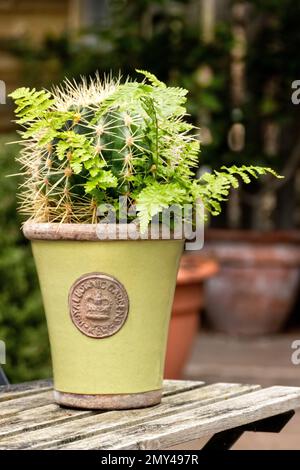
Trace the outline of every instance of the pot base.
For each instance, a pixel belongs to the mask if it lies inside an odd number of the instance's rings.
[[[58,391],[54,390],[54,400],[60,405],[73,408],[106,410],[129,409],[149,407],[161,403],[162,389],[142,393],[122,394],[93,394],[95,395],[87,394],[77,394]]]

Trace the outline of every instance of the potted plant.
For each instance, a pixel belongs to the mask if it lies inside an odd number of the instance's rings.
[[[299,246],[300,240],[299,231],[275,231],[265,232],[259,231],[210,229],[206,234],[206,242],[205,251],[215,258],[220,263],[220,269],[215,278],[208,280],[205,287],[206,314],[211,325],[216,330],[234,335],[260,335],[276,333],[283,327],[296,301],[299,288],[300,274],[300,251]],[[218,302],[221,297],[223,302]]]
[[[94,408],[126,408],[147,406],[160,402],[168,327],[178,266],[184,243],[184,235],[165,238],[161,219],[164,209],[174,206],[195,205],[200,200],[207,209],[216,214],[220,211],[219,202],[227,197],[230,186],[238,186],[238,176],[249,182],[249,176],[258,177],[272,169],[256,167],[226,168],[195,180],[193,170],[198,164],[199,140],[193,135],[194,127],[185,120],[186,90],[166,86],[150,73],[142,72],[144,81],[92,80],[77,84],[69,81],[51,91],[20,88],[11,94],[17,105],[17,123],[25,128],[21,131],[23,146],[19,159],[25,180],[20,189],[21,211],[29,217],[23,228],[25,236],[31,240],[46,312],[53,362],[55,398],[59,404],[75,407]],[[157,222],[154,237],[148,225],[154,218]]]

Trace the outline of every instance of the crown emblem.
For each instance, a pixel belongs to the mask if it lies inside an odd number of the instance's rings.
[[[86,300],[86,305],[87,309],[86,318],[93,320],[100,321],[105,321],[109,319],[111,307],[111,303],[109,299],[103,295],[97,290],[94,295],[89,295]]]
[[[126,321],[129,309],[129,300],[127,292],[124,286],[115,278],[107,274],[94,272],[96,273],[88,273],[78,278],[71,287],[69,293],[69,304],[71,320],[78,329],[80,331],[87,336],[100,339],[113,335],[119,331]]]

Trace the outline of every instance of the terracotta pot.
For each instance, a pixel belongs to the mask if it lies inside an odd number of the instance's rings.
[[[165,378],[174,379],[180,378],[190,353],[196,335],[200,325],[200,318],[199,314],[203,306],[203,302],[204,298],[203,293],[204,280],[212,276],[217,272],[218,268],[216,261],[197,255],[185,254],[182,258],[178,275],[169,330],[168,342],[165,367]]]
[[[295,302],[299,285],[300,249],[300,233],[296,231],[292,232],[271,232],[267,233],[225,230],[209,230],[206,235],[205,252],[216,258],[220,264],[220,271],[216,277],[208,281],[205,287],[205,296],[207,316],[211,324],[216,330],[236,335],[259,335],[275,333],[279,331],[285,323]]]

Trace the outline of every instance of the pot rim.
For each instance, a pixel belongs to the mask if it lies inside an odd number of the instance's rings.
[[[149,228],[145,233],[141,233],[140,229],[135,223],[127,224],[117,224],[95,223],[96,224],[52,223],[36,222],[29,220],[23,224],[22,230],[25,237],[30,240],[52,240],[57,241],[61,240],[78,241],[104,241],[108,242],[117,240],[122,241],[173,241],[177,242],[186,240],[183,237],[179,238],[174,236],[174,232],[170,230],[170,238],[164,237],[163,228],[162,224],[154,237],[151,237],[151,229]]]

